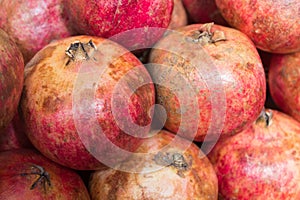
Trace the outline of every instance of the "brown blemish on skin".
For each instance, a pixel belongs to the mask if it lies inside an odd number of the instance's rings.
[[[110,187],[110,189],[108,193],[107,199],[117,199],[117,193],[119,189],[120,188],[124,187],[125,189],[125,186],[128,180],[128,174],[123,172],[117,171],[116,170],[114,174],[109,176],[107,180],[107,183]]]
[[[65,99],[55,96],[49,96],[45,98],[43,103],[42,106],[45,111],[54,112],[58,111],[59,105],[63,104],[64,100]]]

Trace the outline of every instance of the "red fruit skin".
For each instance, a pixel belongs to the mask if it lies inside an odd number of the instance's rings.
[[[89,183],[89,189],[92,199],[96,200],[105,199],[122,199],[133,200],[137,199],[142,200],[156,199],[173,200],[182,200],[207,199],[216,200],[218,196],[217,178],[214,170],[210,162],[200,149],[194,144],[182,138],[175,141],[173,134],[165,130],[162,130],[152,137],[144,140],[143,143],[136,152],[143,153],[148,155],[140,159],[129,159],[123,164],[130,169],[137,168],[138,173],[132,173],[116,170],[111,168],[104,170],[99,170],[92,173]],[[172,154],[177,153],[181,154],[189,165],[186,170],[173,166],[168,166],[160,167],[153,172],[153,167],[157,165],[156,158],[163,159],[166,153]],[[163,149],[168,146],[171,148],[163,152]],[[156,156],[162,152],[162,156]],[[174,144],[170,145],[171,141]]]
[[[295,118],[296,120],[300,121],[300,87],[299,89],[300,81],[300,52],[290,54],[281,54],[273,55],[270,66],[269,71],[269,88],[272,98],[279,109]]]
[[[157,96],[157,101],[166,109],[167,115],[165,128],[174,133],[178,133],[179,127],[182,130],[193,130],[197,124],[197,135],[192,135],[183,133],[183,136],[196,141],[203,141],[213,120],[222,127],[221,136],[227,136],[236,134],[251,124],[259,115],[264,105],[266,93],[266,83],[264,71],[259,55],[254,45],[248,37],[238,30],[218,25],[213,25],[210,32],[221,31],[225,33],[226,40],[213,43],[209,43],[202,46],[203,52],[203,57],[199,58],[199,63],[190,64],[190,58],[196,57],[194,52],[199,50],[200,43],[195,42],[192,47],[190,41],[183,37],[189,37],[204,26],[203,24],[193,24],[177,29],[181,34],[172,33],[161,39],[154,47],[150,55],[150,63],[157,63],[172,69],[173,73],[162,74],[160,70],[153,68],[149,71],[154,81],[163,78],[165,84],[168,88],[156,86]],[[185,77],[196,93],[198,101],[198,106],[189,104],[196,97],[188,93],[186,89],[180,87],[178,75]],[[169,88],[176,88],[181,91],[181,93],[185,98],[185,103],[180,104],[178,99]],[[210,68],[204,73],[210,77],[211,87],[208,89],[207,82],[202,76],[204,75],[201,66],[206,64]],[[226,101],[224,103],[212,108],[211,93],[215,91],[218,102]],[[217,128],[213,127],[212,131],[208,133],[213,137],[208,140],[215,139]],[[224,114],[219,115],[212,119],[212,112],[218,112],[225,109]],[[175,46],[178,49],[175,54],[169,51],[164,51],[159,49],[171,49]],[[190,119],[187,123],[181,123],[181,117]],[[199,119],[194,117],[195,110],[199,110]],[[218,92],[219,88],[224,88],[224,96]],[[177,113],[180,109],[186,111],[183,113]],[[224,123],[220,124],[224,118]],[[207,62],[208,58],[211,62]]]
[[[14,117],[13,119],[6,129],[1,132],[0,133],[0,151],[5,151],[14,149],[25,148],[33,148],[32,144],[31,143],[27,137],[25,131],[25,126],[24,122],[20,119],[18,112]]]
[[[96,1],[92,0],[63,0],[66,11],[75,29],[81,34],[99,36],[108,38],[132,29],[141,28],[140,30],[131,32],[127,35],[119,37],[113,39],[131,50],[133,49],[146,48],[150,47],[159,39],[165,30],[148,31],[149,27],[167,28],[170,22],[173,8],[173,0],[138,0],[134,1],[128,0],[113,0],[109,1],[105,0],[100,0]]]
[[[61,166],[49,160],[36,151],[27,149],[19,149],[17,150],[6,151],[0,153],[0,199],[11,200],[21,199],[42,200],[46,199],[53,200],[88,200],[90,199],[88,191],[80,177],[80,176],[70,169]],[[36,174],[21,176],[22,173],[40,172],[36,169],[32,165],[37,165],[43,167],[45,171],[49,173],[51,185],[50,187],[45,180],[45,189],[43,182],[39,183],[34,189],[30,189],[32,185],[40,176]]]
[[[182,2],[182,0],[174,0],[174,5],[173,9],[170,23],[168,27],[168,29],[175,29],[184,26],[188,24],[187,14]]]
[[[0,4],[0,28],[4,29],[16,42],[22,53],[23,54],[25,63],[26,63],[32,58],[34,54],[42,48],[53,40],[62,38],[67,37],[75,33],[68,26],[68,19],[64,16],[63,11],[63,7],[60,0],[20,0],[18,1],[2,0]]]
[[[79,170],[92,170],[103,168],[103,163],[96,159],[93,155],[104,156],[112,162],[120,161],[112,153],[111,146],[98,136],[96,125],[92,124],[94,119],[102,129],[105,136],[119,148],[129,151],[134,151],[139,145],[141,139],[130,135],[121,130],[116,122],[115,117],[118,116],[129,130],[138,132],[131,125],[129,118],[137,125],[146,126],[151,124],[152,115],[149,111],[154,102],[154,87],[151,82],[151,78],[146,69],[136,57],[119,45],[109,40],[91,36],[76,36],[59,40],[48,45],[36,54],[32,60],[26,65],[24,90],[21,101],[21,110],[27,129],[26,134],[35,147],[47,157],[56,162],[68,167]],[[91,39],[98,50],[94,52],[89,60],[73,61],[65,54],[71,43],[78,41],[86,44]],[[112,103],[120,105],[121,99],[133,92],[128,103],[129,115],[123,106],[116,107],[116,115],[112,115]],[[117,52],[121,55],[108,63],[104,61]],[[117,83],[121,85],[119,90],[120,96],[112,96]],[[93,86],[88,85],[86,72],[93,80]],[[135,91],[132,91],[135,85],[149,83]],[[90,70],[103,69],[103,75]],[[87,102],[87,97],[93,93],[92,102]],[[78,91],[78,84],[85,89]],[[74,111],[75,103],[80,111]],[[88,143],[88,149],[82,143]],[[88,150],[94,151],[92,155]],[[144,134],[148,130],[139,133]],[[79,135],[78,131],[83,132]]]
[[[275,110],[268,109],[267,112],[273,112],[273,117],[271,123],[268,127],[265,122],[258,121],[243,131],[231,137],[219,141],[214,148],[208,155],[208,157],[212,163],[218,176],[219,188],[221,199],[237,199],[241,200],[254,199],[260,200],[267,199],[277,200],[288,199],[300,199],[300,187],[299,183],[300,173],[300,124],[290,116]]]
[[[215,0],[182,0],[183,4],[187,11],[191,23],[206,23],[213,22],[220,25],[227,26],[228,26],[227,22],[225,20],[222,16],[216,5]]]
[[[294,0],[287,1],[279,0],[263,0],[259,1],[247,0],[242,1],[230,0],[216,0],[216,3],[222,15],[231,26],[243,32],[250,37],[259,49],[273,53],[292,53],[300,50],[300,17],[299,13],[300,5],[300,0]]]
[[[24,67],[24,62],[23,57],[19,49],[16,44],[11,37],[9,37],[7,33],[0,29],[0,131],[2,131],[11,121],[16,113],[22,90],[23,85]]]

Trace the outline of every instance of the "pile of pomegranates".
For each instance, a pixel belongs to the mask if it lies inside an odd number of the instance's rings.
[[[2,0],[0,4],[0,199],[45,199],[116,200],[120,199],[139,200],[153,199],[166,200],[218,200],[249,199],[300,200],[300,87],[300,1],[264,0],[259,1],[223,0],[70,0],[20,0],[16,1]]]

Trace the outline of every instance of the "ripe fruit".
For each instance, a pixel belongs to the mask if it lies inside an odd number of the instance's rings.
[[[13,40],[9,37],[7,33],[0,29],[0,131],[4,129],[9,124],[16,112],[20,97],[23,85],[24,67],[24,63],[22,55],[19,49]]]
[[[46,45],[53,40],[62,38],[70,36],[74,32],[68,28],[68,19],[64,15],[61,0],[20,0],[16,1],[6,0],[2,0],[0,4],[0,28],[2,28],[15,40],[23,55],[26,63],[32,58],[34,54]]]
[[[208,155],[210,160],[213,164],[218,177],[219,187],[219,191],[223,199],[255,199],[259,200],[268,199],[276,200],[289,199],[299,199],[300,195],[300,187],[299,183],[300,175],[300,123],[289,116],[278,111],[267,109],[250,127],[234,136],[225,139],[218,142],[210,154]]]
[[[144,140],[142,145],[139,148],[136,153],[144,154],[139,156],[134,155],[124,163],[120,167],[129,171],[120,171],[111,168],[106,170],[96,171],[91,176],[89,185],[91,197],[96,200],[105,199],[126,199],[130,200],[137,199],[142,200],[151,199],[178,200],[209,199],[216,200],[218,196],[217,179],[211,164],[206,157],[196,145],[184,139],[180,138],[175,139],[173,134],[162,129],[159,133],[150,138]]]
[[[250,37],[258,48],[273,53],[290,53],[300,51],[300,16],[299,12],[300,8],[300,0],[291,0],[287,1],[281,0],[263,0],[257,1],[243,0],[245,1],[237,0],[216,0],[216,3],[222,15],[231,26],[241,31]]]
[[[269,87],[271,96],[275,103],[281,110],[290,115],[299,121],[300,121],[300,92],[299,88],[300,82],[300,52],[290,54],[281,54],[273,55],[270,66],[269,71]]]
[[[10,200],[23,199],[40,200],[44,199],[67,200],[89,200],[90,198],[86,187],[78,174],[71,170],[63,167],[47,159],[35,151],[27,149],[20,149],[18,150],[14,150],[2,152],[0,154],[0,199]]]
[[[26,66],[24,90],[21,103],[22,112],[27,128],[27,135],[36,148],[49,158],[65,166],[76,169],[85,170],[99,169],[104,166],[99,162],[117,163],[124,158],[122,153],[113,151],[119,148],[129,151],[134,151],[138,146],[143,135],[148,132],[152,118],[152,113],[150,109],[154,103],[154,88],[150,76],[145,68],[135,56],[119,45],[109,40],[97,37],[87,36],[77,36],[55,41],[38,52]]]
[[[206,136],[208,140],[214,140],[221,132],[224,136],[234,134],[240,131],[252,123],[258,116],[265,102],[266,84],[264,70],[258,53],[255,47],[249,38],[239,31],[234,29],[209,23],[210,24],[196,24],[183,27],[176,30],[178,32],[172,32],[163,38],[155,45],[150,54],[149,62],[157,65],[147,67],[156,86],[157,96],[157,102],[165,108],[167,116],[165,128],[182,136],[199,141],[203,141]]]
[[[76,30],[81,34],[99,36],[112,39],[122,45],[132,50],[149,47],[155,43],[159,38],[163,34],[164,30],[159,28],[167,28],[170,22],[173,8],[173,0],[137,0],[133,1],[129,0],[122,1],[118,0],[100,0],[96,1],[92,0],[63,0],[66,12],[70,18],[71,22]],[[157,27],[156,31],[149,30],[149,27]],[[134,30],[126,34],[122,33],[129,30]]]

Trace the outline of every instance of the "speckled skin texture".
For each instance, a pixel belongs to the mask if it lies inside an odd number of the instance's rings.
[[[129,130],[137,130],[130,126],[130,118],[135,125],[146,126],[151,123],[152,115],[149,111],[154,102],[154,84],[148,84],[132,92],[136,84],[143,84],[151,79],[145,68],[135,56],[128,52],[106,64],[105,60],[117,52],[124,53],[125,49],[113,42],[102,38],[89,36],[75,36],[52,43],[39,52],[25,67],[25,81],[21,104],[23,116],[28,130],[27,135],[36,148],[49,158],[61,164],[75,169],[86,170],[98,169],[104,166],[84,147],[83,140],[96,155],[104,155],[114,162],[119,162],[111,153],[110,146],[99,136],[95,126],[91,121],[95,118],[95,123],[101,127],[105,137],[121,148],[130,151],[135,150],[140,143],[140,139],[124,133],[117,124],[114,117],[118,116]],[[87,42],[91,39],[97,48],[88,60],[70,61],[65,52],[74,41]],[[133,92],[128,102],[128,109],[118,105],[125,96]],[[123,79],[119,89],[113,90],[122,77]],[[112,102],[116,105],[115,115],[112,114]],[[94,69],[104,70],[102,74],[89,70]],[[79,91],[75,89],[75,84],[84,87]],[[92,94],[92,102],[86,102],[87,97]],[[112,99],[112,91],[120,93]],[[93,86],[89,85],[87,79],[93,80]],[[73,111],[75,102],[79,111]],[[85,120],[83,124],[79,122],[73,119]],[[81,133],[79,138],[78,131],[78,125]],[[72,101],[77,95],[77,101]],[[88,77],[84,76],[86,72]],[[134,72],[126,76],[130,72]]]
[[[184,26],[188,24],[187,14],[182,2],[182,0],[174,0],[174,5],[173,9],[170,23],[168,27],[168,29],[175,29]]]
[[[91,176],[89,187],[90,193],[93,200],[107,199],[112,200],[121,200],[125,199],[130,200],[182,200],[217,200],[218,195],[217,178],[213,168],[207,157],[198,157],[203,155],[200,149],[195,144],[191,144],[183,154],[184,157],[189,163],[188,169],[180,173],[179,175],[178,170],[175,166],[168,166],[153,172],[147,172],[147,159],[136,163],[129,160],[123,165],[134,166],[140,166],[141,173],[130,173],[109,169],[101,171],[95,171]],[[167,131],[162,130],[155,136],[144,141],[137,152],[146,153],[153,153],[153,156],[149,158],[152,163],[156,153],[173,140],[174,142],[174,135]],[[191,142],[181,139],[176,141],[173,147],[166,152],[178,152],[185,144]]]
[[[16,1],[6,0],[2,0],[0,4],[0,28],[2,28],[15,40],[21,51],[24,57],[25,63],[27,63],[33,56],[36,52],[53,40],[62,38],[67,37],[73,34],[71,30],[67,28],[67,23],[68,19],[62,15],[63,9],[61,4],[61,0],[20,0]]]
[[[143,28],[135,33],[128,34],[124,39],[123,37],[116,39],[121,44],[129,48],[138,49],[142,47],[149,47],[160,38],[163,32],[159,31],[155,33],[152,31],[147,35],[148,28],[151,27],[167,28],[170,22],[173,8],[173,0],[127,0],[100,0],[96,1],[92,0],[63,0],[67,12],[74,27],[79,33],[83,34],[99,36],[107,38],[131,29],[138,28]]]
[[[255,123],[247,129],[234,136],[218,142],[211,153],[208,156],[214,166],[218,176],[219,184],[220,199],[230,199],[247,200],[251,199],[260,200],[270,199],[275,200],[294,200],[300,198],[300,187],[299,183],[300,175],[300,123],[287,115],[275,110],[271,110],[273,117],[270,124],[267,128],[265,121],[259,121]]]
[[[49,160],[36,151],[25,149],[0,152],[0,199],[11,200],[23,199],[38,200],[88,200],[90,199],[88,191],[80,177],[80,176],[70,169],[63,167]],[[21,176],[22,173],[40,172],[32,165],[38,165],[44,168],[44,170],[48,172],[50,177],[51,187],[45,181],[45,189],[42,181],[33,189],[30,189],[32,185],[40,176],[36,174]]]
[[[182,0],[183,4],[184,5],[186,9],[191,23],[206,23],[213,22],[220,25],[228,25],[224,18],[223,18],[216,5],[215,0]]]
[[[13,149],[26,148],[33,148],[32,144],[31,143],[27,137],[25,133],[25,125],[23,121],[20,118],[18,113],[16,113],[13,119],[6,129],[0,131],[0,151],[4,151]]]
[[[254,42],[259,49],[274,53],[292,53],[300,50],[300,0],[259,0],[261,1],[253,0],[216,0],[216,3],[222,15],[231,26],[240,30],[249,36]]]
[[[19,49],[14,41],[9,37],[7,33],[0,29],[0,131],[4,129],[9,124],[16,112],[20,97],[23,85],[24,68],[24,64],[23,57]]]
[[[159,63],[172,69],[173,73],[167,73],[163,74],[159,70],[151,69],[150,72],[153,80],[162,79],[167,87],[156,85],[157,97],[157,102],[165,108],[167,113],[167,119],[164,127],[174,133],[178,133],[179,127],[183,130],[192,130],[197,124],[197,132],[196,136],[184,133],[183,136],[198,141],[203,141],[209,129],[209,125],[213,127],[215,123],[219,126],[223,126],[221,132],[222,136],[235,134],[251,124],[258,116],[264,104],[266,92],[266,84],[264,70],[260,58],[254,45],[247,36],[237,30],[213,24],[211,32],[219,30],[224,32],[227,41],[221,41],[214,43],[208,43],[202,46],[203,53],[203,58],[198,58],[194,52],[199,50],[198,46],[203,44],[197,42],[193,43],[183,37],[190,37],[204,25],[201,24],[196,24],[176,29],[184,35],[178,34],[170,34],[157,43],[150,55],[150,63]],[[197,96],[187,93],[186,87],[178,84],[180,75],[184,77]],[[177,88],[185,98],[185,102],[180,105],[177,97],[168,88]],[[212,108],[211,96],[212,92],[216,93],[215,101],[225,103],[220,103]],[[176,44],[176,55],[168,51],[163,51],[158,48],[169,49]],[[206,69],[205,74],[210,77],[210,87],[206,86],[207,81],[203,77],[204,73],[202,69]],[[212,111],[217,112],[223,108],[224,113],[214,117],[212,122]],[[199,59],[199,63],[190,63],[190,58],[195,58]],[[205,60],[207,67],[203,67],[199,64],[201,60]],[[196,98],[198,99],[198,106],[189,102]],[[181,117],[189,118],[187,123],[181,123]],[[199,119],[194,117],[195,110],[199,110]],[[224,88],[223,95],[217,92],[220,88]],[[216,134],[216,128],[212,128],[210,134]],[[185,110],[182,115],[178,110]]]
[[[288,114],[292,116],[300,122],[300,86],[299,88],[300,80],[300,52],[297,53],[281,55],[279,54],[277,55],[273,55],[270,66],[269,71],[269,87],[272,98],[278,107],[283,111]]]

